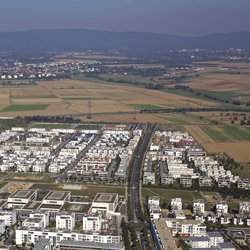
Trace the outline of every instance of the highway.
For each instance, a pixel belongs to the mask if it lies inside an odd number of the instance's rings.
[[[140,204],[140,179],[141,169],[143,161],[144,155],[146,151],[152,135],[156,126],[156,124],[149,124],[146,130],[143,138],[141,143],[140,143],[139,147],[135,153],[135,158],[134,163],[132,168],[131,177],[129,184],[129,193],[130,203],[132,214],[132,218],[129,223],[133,223],[135,225],[135,229],[138,236],[138,241],[139,249],[145,249],[145,242],[142,242],[143,238],[139,236],[140,234],[141,226],[146,224],[147,222],[141,219],[139,214]]]

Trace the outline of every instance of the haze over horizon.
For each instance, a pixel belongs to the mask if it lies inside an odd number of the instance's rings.
[[[11,0],[13,1],[1,0],[0,19],[0,31],[21,31],[37,29],[90,29],[110,31],[128,31],[149,32],[178,35],[195,36],[217,33],[249,31],[250,17],[250,0],[208,0],[138,0],[124,0],[120,1],[114,0],[74,0],[70,1],[66,0],[55,0],[51,1],[47,0],[40,1],[28,0]]]

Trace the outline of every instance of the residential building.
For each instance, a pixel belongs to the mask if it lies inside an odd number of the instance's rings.
[[[149,172],[144,172],[143,177],[143,184],[146,185],[150,184],[154,185],[155,183],[155,173]]]
[[[207,232],[207,237],[209,237],[210,241],[210,247],[217,247],[219,243],[223,243],[224,241],[224,239],[222,235],[219,231],[210,231],[212,232]]]
[[[152,196],[148,198],[148,205],[155,205],[160,206],[160,197],[158,196]]]
[[[56,228],[59,229],[73,230],[75,226],[75,213],[69,213],[63,212],[62,214],[62,212],[56,215]]]
[[[197,236],[201,237],[202,236],[206,236],[206,226],[202,223],[200,221],[190,220],[179,220],[175,218],[167,218],[166,220],[166,224],[170,231],[173,236],[174,236],[178,233],[183,236]]]
[[[205,236],[201,237],[190,237],[190,238],[189,242],[191,247],[194,248],[210,248],[210,241],[209,237]]]
[[[237,182],[237,187],[241,189],[250,189],[250,179],[239,179]]]
[[[6,226],[10,226],[16,223],[17,216],[16,214],[16,210],[12,208],[3,208],[1,209],[0,210],[0,220],[4,220]]]
[[[87,231],[98,232],[101,230],[102,226],[102,218],[101,214],[95,214],[91,215],[89,214],[84,216],[83,217],[83,231]]]
[[[232,242],[225,242],[223,243],[219,243],[218,246],[218,250],[236,250],[236,249]]]
[[[33,250],[52,250],[51,245],[51,240],[49,239],[41,239],[40,241],[36,242],[36,244],[34,246]]]
[[[171,209],[174,210],[182,210],[182,199],[180,198],[173,198],[171,201]]]
[[[104,193],[97,193],[92,203],[92,211],[93,213],[100,212],[105,212],[108,214],[114,214],[118,205],[118,194]]]
[[[108,243],[103,243],[85,242],[81,242],[69,240],[64,240],[60,242],[59,246],[59,250],[98,250],[104,250],[102,249],[111,250],[123,250],[125,249],[123,244],[121,243],[114,243],[112,244]]]
[[[228,205],[226,201],[219,201],[221,202],[217,202],[216,205],[216,214],[219,216],[223,215],[228,213]]]
[[[192,185],[192,176],[190,175],[181,175],[180,178],[180,184],[184,186],[185,187],[191,187]]]
[[[205,211],[205,203],[203,199],[197,199],[199,200],[194,200],[193,203],[193,213],[196,214],[198,212],[204,213]]]

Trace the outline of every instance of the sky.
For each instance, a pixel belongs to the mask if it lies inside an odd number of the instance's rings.
[[[33,29],[77,28],[86,29],[97,29],[111,31],[137,31],[196,36],[214,33],[227,32],[250,31],[250,0],[0,0],[0,31],[21,31]]]

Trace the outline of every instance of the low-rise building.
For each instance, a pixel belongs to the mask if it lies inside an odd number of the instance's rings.
[[[33,250],[49,250],[53,249],[51,247],[51,240],[49,239],[42,239],[38,241],[34,246]]]
[[[102,218],[101,214],[95,214],[91,215],[87,215],[83,216],[83,229],[84,231],[99,232],[101,230],[102,226]]]
[[[198,212],[204,213],[205,211],[205,203],[203,199],[197,199],[199,200],[194,200],[193,203],[193,213],[196,214]]]
[[[209,237],[210,241],[210,247],[217,247],[219,243],[223,243],[224,241],[224,239],[222,235],[219,231],[210,231],[212,232],[207,232],[207,237]]]
[[[250,179],[239,179],[237,182],[237,187],[241,189],[250,189]]]
[[[3,208],[1,209],[0,210],[0,220],[4,220],[6,226],[10,226],[16,223],[17,216],[16,211],[15,209],[11,208]]]
[[[62,212],[56,215],[56,228],[59,229],[73,230],[75,226],[75,214],[73,213],[69,213],[63,212],[62,214]]]
[[[191,247],[194,248],[210,248],[210,241],[209,237],[205,236],[201,237],[191,237],[189,242]]]
[[[174,210],[182,210],[182,199],[180,198],[173,198],[171,201],[171,209]]]
[[[181,235],[182,236],[196,236],[200,237],[202,236],[206,236],[206,226],[202,223],[200,221],[190,220],[179,220],[175,218],[167,218],[166,220],[166,224],[170,231],[173,236],[175,236],[177,233]]]
[[[123,244],[121,243],[109,244],[111,243],[104,243],[82,242],[78,242],[70,240],[64,240],[60,242],[59,247],[60,250],[88,250],[93,249],[91,250],[96,250],[100,249],[100,250],[104,249],[109,250],[123,250],[125,249]]]
[[[16,207],[22,207],[28,203],[29,202],[36,199],[37,197],[37,190],[18,190],[8,197],[8,204],[7,204],[9,208]]]
[[[100,212],[106,212],[107,214],[111,214],[115,213],[116,209],[118,205],[118,194],[106,193],[97,193],[92,203],[92,211],[93,213]]]
[[[184,186],[185,187],[191,187],[192,185],[192,176],[190,175],[181,175],[180,180],[180,184]]]
[[[143,184],[146,185],[150,184],[154,185],[155,183],[155,173],[149,172],[144,172],[143,177]]]
[[[226,215],[228,212],[228,205],[226,201],[219,201],[221,202],[217,202],[216,205],[216,212],[217,216]]]
[[[226,242],[222,243],[219,243],[218,246],[218,250],[235,250],[236,249],[234,245],[230,242]]]

